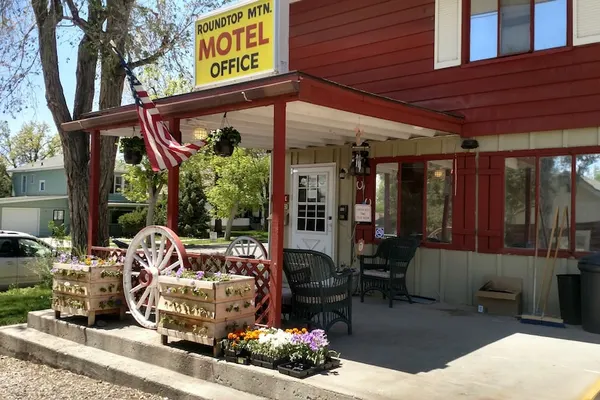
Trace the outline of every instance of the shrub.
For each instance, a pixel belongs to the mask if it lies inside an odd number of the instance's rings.
[[[131,237],[135,236],[138,232],[146,226],[146,219],[147,211],[144,209],[138,209],[134,211],[123,215],[118,218],[118,222],[122,229],[123,236],[127,237]]]

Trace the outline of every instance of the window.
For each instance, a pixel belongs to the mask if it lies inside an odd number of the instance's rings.
[[[466,0],[470,6],[470,61],[475,61],[560,47],[567,45],[567,0]]]
[[[24,195],[27,191],[27,176],[23,175],[21,181],[21,191]]]
[[[19,238],[19,256],[31,258],[36,257],[47,257],[52,255],[50,248],[32,239]]]
[[[61,223],[64,223],[64,215],[65,211],[63,210],[54,210],[53,213],[53,221]]]
[[[398,163],[383,163],[376,165],[376,190],[375,215],[374,219],[377,234],[379,239],[386,236],[397,236],[398,196]]]
[[[514,157],[504,158],[504,246],[508,248],[535,248],[536,238],[540,249],[546,249],[550,243],[552,247],[573,252],[600,251],[600,174],[600,154],[573,154]],[[490,213],[494,212],[493,199],[490,199]],[[563,215],[567,210],[567,218]],[[562,227],[562,234],[558,235]],[[554,228],[554,236],[551,235]]]
[[[15,249],[14,240],[11,238],[0,238],[0,258],[7,258],[14,257],[16,256]]]
[[[30,184],[33,184],[34,182],[35,175],[31,174],[33,175],[30,175]]]
[[[531,248],[535,247],[536,198],[536,162],[535,157],[522,157],[518,158],[505,158],[505,197],[504,230],[504,241],[505,247]]]
[[[327,193],[328,185],[326,173],[313,173],[305,175],[298,175],[297,187],[298,193],[296,231],[322,232],[326,233],[326,223]]]
[[[396,235],[425,237],[427,242],[446,243],[452,243],[452,207],[454,194],[453,187],[453,159],[391,163],[377,163],[375,169],[375,239]]]
[[[113,186],[110,190],[110,193],[122,193],[126,187],[126,183],[124,177],[121,175],[115,175],[114,177]]]
[[[40,180],[39,183],[39,190],[40,192],[44,192],[46,187],[45,186],[45,180]]]

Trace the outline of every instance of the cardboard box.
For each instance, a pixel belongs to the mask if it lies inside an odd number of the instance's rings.
[[[482,287],[476,293],[476,299],[479,312],[485,312],[496,315],[515,316],[522,314],[522,278],[492,276],[488,276],[484,278]]]

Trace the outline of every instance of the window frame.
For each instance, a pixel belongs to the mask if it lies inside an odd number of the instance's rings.
[[[40,180],[38,183],[38,188],[39,192],[45,192],[46,190],[46,181],[44,180]],[[44,186],[42,190],[42,185]]]
[[[21,178],[21,193],[25,194],[27,193],[27,189],[28,181],[27,175],[22,175]]]
[[[539,213],[540,189],[540,176],[539,159],[546,157],[571,156],[571,162],[570,181],[575,189],[571,191],[571,195],[569,207],[569,249],[559,249],[557,254],[559,258],[579,258],[596,251],[575,251],[576,241],[576,206],[577,192],[575,183],[577,178],[576,160],[578,155],[596,154],[600,155],[600,146],[582,146],[584,147],[560,148],[552,148],[528,150],[523,150],[492,152],[481,152],[479,156],[501,156],[504,166],[506,158],[529,157],[535,157],[536,161],[535,182],[535,216]],[[502,188],[501,189],[501,218],[502,224],[500,230],[500,237],[502,241],[502,247],[496,250],[488,251],[480,251],[479,244],[476,252],[499,254],[533,256],[536,252],[536,248],[514,248],[505,246],[505,215],[506,211],[505,168],[501,171]],[[490,210],[491,198],[488,204],[478,204],[478,220],[481,216],[481,210],[483,206]],[[537,241],[538,229],[538,219],[537,216],[534,225],[535,236],[532,240]],[[538,256],[545,256],[547,248],[537,247]],[[546,247],[546,244],[539,243],[538,246],[542,246]],[[552,251],[554,255],[555,248],[553,246]]]
[[[64,223],[65,218],[65,210],[63,209],[54,209],[53,212],[53,221],[56,222]],[[61,219],[57,219],[56,216],[57,213],[62,213],[63,218]]]
[[[123,174],[115,174],[113,178],[113,190],[112,194],[123,194],[123,192],[125,188],[125,179]],[[118,177],[121,181],[120,185],[117,185],[117,179]],[[118,188],[121,190],[117,191],[117,189]]]
[[[462,0],[462,22],[461,31],[462,35],[461,60],[461,65],[466,66],[487,64],[517,59],[534,56],[545,55],[571,50],[573,49],[573,20],[574,0],[566,0],[566,36],[566,45],[548,49],[538,50],[534,50],[535,38],[535,0],[530,0],[530,5],[531,9],[530,16],[530,51],[503,55],[499,54],[501,37],[500,11],[500,0],[498,0],[498,33],[496,51],[496,56],[492,58],[470,61],[471,8],[471,2],[476,0]]]
[[[451,202],[453,210],[451,220],[451,225],[454,225],[454,218],[457,217],[454,208],[457,201],[457,195],[461,190],[461,188],[456,188],[457,182],[457,160],[455,154],[435,154],[433,155],[411,156],[385,157],[375,158],[370,160],[371,164],[371,175],[373,184],[371,186],[370,194],[372,201],[371,216],[373,232],[373,236],[372,243],[379,244],[383,239],[374,238],[375,226],[376,182],[377,164],[398,164],[398,170],[397,199],[398,207],[397,212],[396,231],[399,235],[401,224],[401,208],[402,202],[401,189],[401,179],[400,164],[405,163],[413,163],[422,162],[424,166],[424,172],[422,226],[422,234],[421,247],[432,248],[456,250],[464,250],[454,239],[454,229],[451,235],[451,243],[427,241],[427,181],[428,165],[429,161],[449,160],[452,161],[454,171],[451,176],[452,178],[452,195]]]

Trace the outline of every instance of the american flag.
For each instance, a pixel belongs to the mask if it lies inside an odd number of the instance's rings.
[[[207,144],[204,140],[194,144],[187,144],[183,145],[174,139],[154,103],[149,97],[147,91],[133,73],[126,62],[113,43],[110,44],[112,48],[119,58],[128,78],[137,109],[137,113],[146,150],[153,171],[159,171],[172,168],[180,164],[192,156],[202,147]]]

